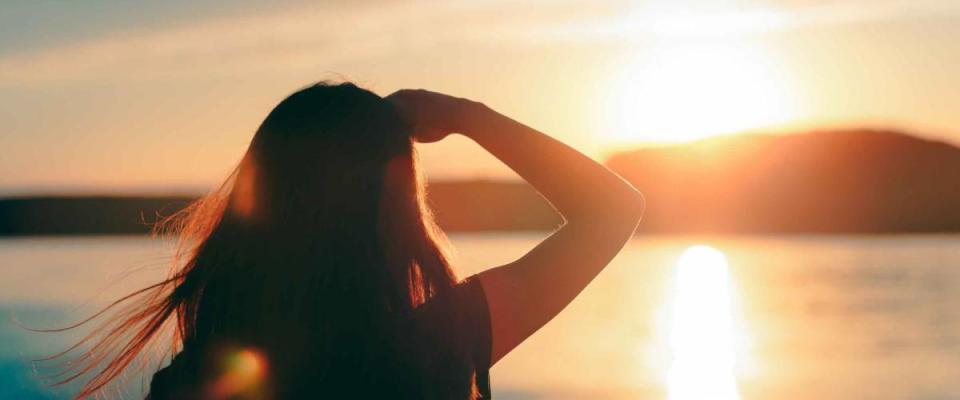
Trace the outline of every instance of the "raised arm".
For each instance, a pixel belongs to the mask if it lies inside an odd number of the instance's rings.
[[[577,151],[550,137],[498,113],[479,103],[431,92],[404,90],[390,96],[403,114],[414,122],[418,141],[440,141],[448,132],[457,132],[469,137],[507,165],[539,191],[563,217],[565,224],[517,261],[479,273],[479,278],[486,294],[491,316],[493,349],[492,362],[496,362],[549,321],[571,302],[620,250],[632,234],[643,212],[643,198],[633,187],[611,171]]]

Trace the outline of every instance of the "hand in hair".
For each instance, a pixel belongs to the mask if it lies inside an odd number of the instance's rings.
[[[415,140],[422,143],[429,143],[439,141],[454,132],[462,133],[466,128],[470,117],[481,104],[465,99],[420,89],[416,90],[406,89],[395,92],[385,98],[393,104],[403,119],[414,127],[413,135]]]

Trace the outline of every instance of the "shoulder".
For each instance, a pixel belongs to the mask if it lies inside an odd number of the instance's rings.
[[[448,290],[433,297],[413,311],[411,320],[417,330],[439,331],[445,333],[458,333],[474,335],[489,333],[489,311],[484,291],[479,279],[475,276],[471,276]]]
[[[484,291],[479,279],[473,276],[454,286],[449,290],[433,297],[414,311],[410,321],[412,330],[411,342],[415,346],[412,350],[424,370],[435,377],[447,377],[449,387],[457,387],[469,391],[475,390],[481,394],[481,398],[489,398],[489,371],[491,360],[492,339],[489,312]]]
[[[150,391],[146,399],[153,400],[180,399],[196,399],[200,398],[197,367],[193,352],[185,350],[177,354],[172,360],[170,364],[156,372],[151,379]]]

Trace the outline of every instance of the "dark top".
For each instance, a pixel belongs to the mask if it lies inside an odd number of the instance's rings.
[[[352,398],[372,398],[491,399],[489,372],[491,357],[491,329],[488,305],[480,280],[473,276],[458,284],[450,291],[429,300],[397,325],[398,343],[392,351],[397,353],[383,355],[381,364],[389,377],[363,380],[345,376],[336,381],[352,380],[350,384],[344,384]],[[198,365],[206,365],[197,354],[211,351],[200,351],[197,346],[188,343],[166,368],[160,370],[153,376],[147,400],[210,398],[209,391],[214,379],[206,376],[205,371],[210,369]],[[324,397],[319,393],[329,393],[320,382],[311,388],[311,381],[287,386],[275,395],[257,393],[228,396],[232,399],[315,398]],[[294,385],[298,389],[288,390]]]

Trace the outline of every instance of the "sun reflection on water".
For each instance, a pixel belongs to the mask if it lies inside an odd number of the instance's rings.
[[[699,400],[704,399],[735,400],[740,398],[734,373],[735,356],[734,345],[735,326],[733,318],[732,295],[728,263],[723,253],[711,247],[699,245],[687,248],[680,257],[675,267],[674,278],[672,317],[669,334],[669,345],[672,358],[667,378],[668,399],[673,400]]]

